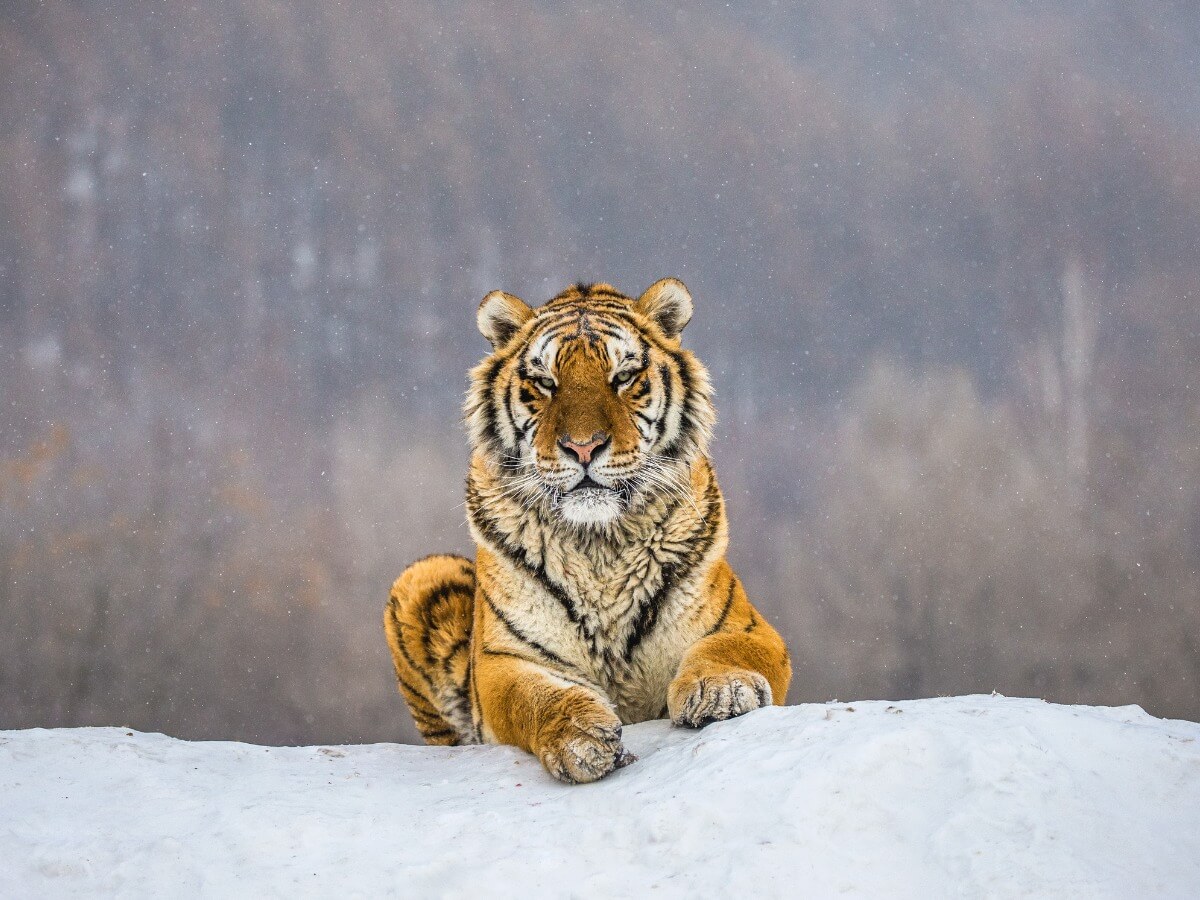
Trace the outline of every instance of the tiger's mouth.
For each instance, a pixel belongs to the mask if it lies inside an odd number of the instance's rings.
[[[573,525],[602,527],[606,526],[620,516],[625,508],[625,501],[620,488],[603,485],[585,474],[583,478],[568,490],[563,491],[556,502],[556,506],[562,518]]]
[[[592,479],[589,475],[585,474],[583,478],[571,488],[564,492],[566,495],[573,495],[579,493],[586,493],[590,491],[605,493],[613,493],[617,492],[617,488],[601,484]]]

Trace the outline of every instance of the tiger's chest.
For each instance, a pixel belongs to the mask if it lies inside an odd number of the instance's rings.
[[[683,556],[652,542],[613,553],[596,553],[564,559],[560,565],[548,567],[551,577],[556,577],[571,608],[563,608],[557,636],[566,658],[587,673],[616,705],[623,722],[630,723],[660,717],[665,709],[667,688],[689,646],[702,636],[695,613],[701,602],[698,585],[704,582],[702,567],[683,570]]]

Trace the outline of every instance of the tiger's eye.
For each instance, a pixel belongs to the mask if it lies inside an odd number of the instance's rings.
[[[628,370],[615,375],[614,382],[619,385],[623,385],[626,384],[632,380],[636,373],[636,372]]]
[[[539,377],[537,380],[538,385],[548,391],[552,391],[555,387],[555,383],[554,380],[548,377]]]

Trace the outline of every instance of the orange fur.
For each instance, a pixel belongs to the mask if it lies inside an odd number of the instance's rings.
[[[677,339],[691,315],[691,299],[682,283],[666,278],[634,301],[607,285],[575,286],[536,311],[514,296],[493,291],[481,305],[478,324],[495,349],[473,372],[467,415],[474,450],[467,489],[468,520],[478,544],[475,565],[458,557],[432,557],[411,566],[394,584],[384,622],[400,688],[422,733],[430,743],[500,742],[519,746],[538,756],[551,774],[567,783],[593,781],[633,760],[621,743],[621,724],[667,715],[677,724],[696,727],[784,700],[792,672],[783,640],[753,607],[724,557],[728,536],[724,502],[706,451],[713,418],[707,372]],[[595,458],[584,458],[572,446],[597,446]]]

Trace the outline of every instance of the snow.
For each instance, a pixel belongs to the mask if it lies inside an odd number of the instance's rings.
[[[571,787],[555,783],[532,757],[508,747],[427,748],[400,745],[276,748],[233,743],[197,743],[114,728],[0,731],[0,896],[133,895],[233,897],[350,895],[641,897],[761,896],[1200,896],[1200,724],[1155,719],[1138,708],[1065,707],[1033,700],[972,696],[915,701],[814,704],[764,710],[694,732],[655,722],[626,728],[626,742],[641,760],[595,785]]]

